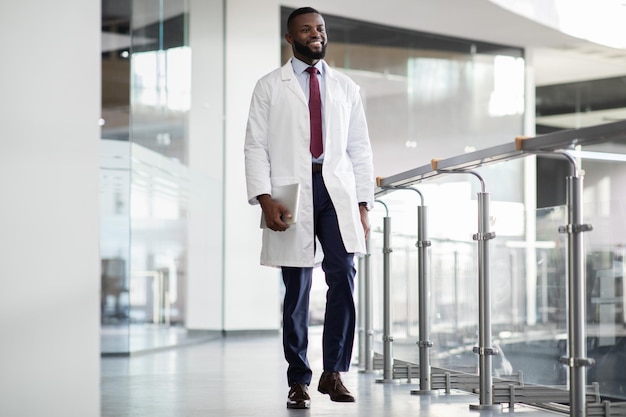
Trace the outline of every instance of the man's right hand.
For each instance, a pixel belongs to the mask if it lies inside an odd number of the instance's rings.
[[[262,194],[257,197],[262,209],[266,224],[269,229],[275,231],[284,231],[289,228],[289,224],[285,223],[282,219],[287,219],[292,217],[292,215],[285,206],[274,200],[273,200],[269,194]]]

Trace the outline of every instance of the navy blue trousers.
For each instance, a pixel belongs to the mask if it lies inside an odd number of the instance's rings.
[[[354,340],[356,314],[353,295],[355,273],[354,254],[346,252],[340,233],[335,210],[323,181],[322,173],[313,173],[314,228],[324,253],[322,265],[328,289],[326,296],[326,306],[322,342],[324,371],[345,372],[349,370]],[[307,357],[309,313],[309,300],[313,268],[282,267],[282,273],[285,290],[283,309],[283,343],[285,358],[288,364],[287,379],[290,386],[295,383],[310,385],[312,373]]]

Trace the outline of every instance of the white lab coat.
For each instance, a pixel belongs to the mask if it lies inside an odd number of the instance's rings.
[[[316,265],[320,260],[321,246],[317,245],[318,257],[314,252],[314,240],[311,157],[309,148],[310,128],[308,104],[290,62],[266,75],[257,82],[251,102],[244,149],[248,200],[250,204],[258,204],[256,197],[262,194],[271,194],[271,185],[283,185],[297,182],[301,183],[300,200],[297,222],[283,232],[276,232],[269,229],[263,229],[261,260],[262,265],[308,267]],[[374,202],[374,179],[371,149],[366,121],[358,86],[347,76],[330,68],[324,63],[325,69],[325,85],[324,118],[325,140],[323,172],[324,181],[336,210],[341,234],[346,250],[353,253],[366,253],[364,234],[357,203],[366,201],[371,208]]]

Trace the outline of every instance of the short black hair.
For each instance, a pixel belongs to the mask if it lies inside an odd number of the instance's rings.
[[[315,9],[311,7],[303,7],[295,10],[290,14],[287,20],[287,27],[288,31],[290,31],[292,22],[294,18],[300,15],[305,14],[314,13],[320,15],[321,15],[321,13]]]

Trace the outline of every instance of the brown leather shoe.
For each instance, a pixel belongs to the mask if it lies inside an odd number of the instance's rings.
[[[287,405],[287,409],[306,409],[310,408],[310,397],[308,393],[308,389],[307,385],[303,384],[298,384],[296,383],[291,386],[288,396]]]
[[[330,372],[324,371],[320,379],[318,387],[318,391],[324,394],[329,394],[331,400],[337,402],[355,402],[355,398],[347,389],[342,382],[339,372]]]

